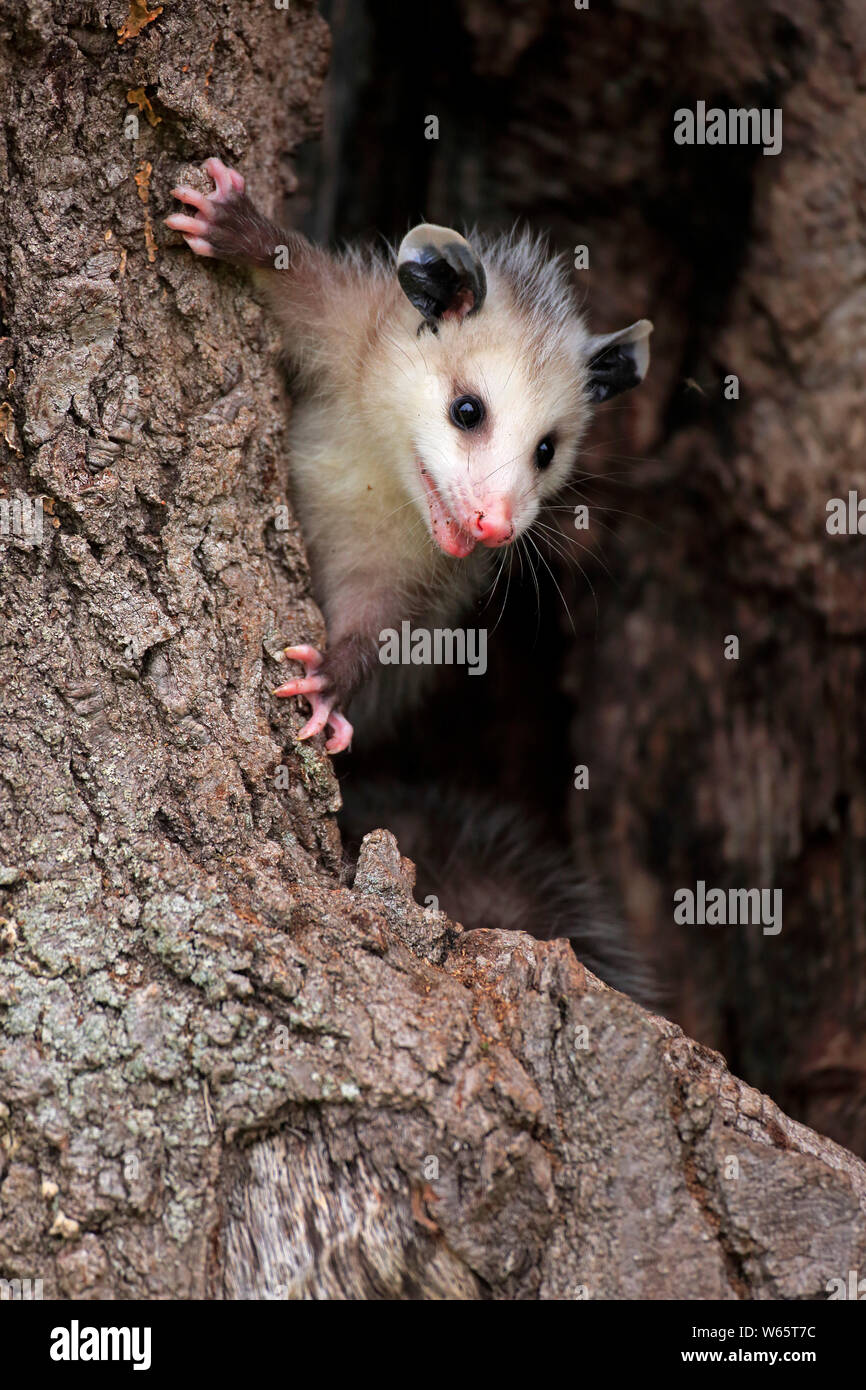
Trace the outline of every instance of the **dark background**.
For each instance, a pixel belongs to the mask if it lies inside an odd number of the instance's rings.
[[[639,945],[654,961],[670,1015],[793,1114],[863,1153],[866,1148],[863,1026],[866,1009],[863,846],[866,829],[863,729],[864,540],[827,537],[824,507],[862,478],[863,238],[863,46],[830,6],[733,4],[507,5],[481,0],[416,7],[334,0],[321,6],[335,41],[322,140],[302,149],[293,219],[323,241],[385,236],[395,242],[417,220],[499,229],[523,219],[564,248],[588,244],[591,269],[577,273],[593,332],[610,331],[645,315],[655,321],[652,370],[642,390],[601,410],[585,452],[580,491],[566,500],[591,502],[591,532],[561,523],[566,562],[552,552],[533,580],[516,572],[491,651],[491,680],[457,680],[404,737],[399,760],[405,776],[443,774],[521,801],[543,817],[550,838],[609,885]],[[696,104],[783,108],[784,150],[773,159],[754,147],[678,147],[673,140],[674,110]],[[709,886],[783,888],[783,934],[765,938],[758,927],[676,927],[672,894],[702,878]],[[574,764],[589,764],[590,791],[572,790]],[[737,373],[741,399],[724,400],[723,378]],[[740,661],[723,659],[726,635],[740,637]],[[439,140],[424,140],[425,116],[439,117]]]

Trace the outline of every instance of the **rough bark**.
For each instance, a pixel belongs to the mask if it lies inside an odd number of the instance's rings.
[[[465,931],[411,900],[411,869],[385,829],[368,838],[352,890],[341,879],[337,785],[327,756],[292,739],[303,715],[269,697],[286,641],[322,637],[297,529],[276,529],[286,487],[285,402],[266,320],[238,277],[197,264],[160,229],[172,184],[214,150],[241,165],[260,200],[275,206],[293,178],[279,158],[314,128],[328,35],[312,7],[165,4],[137,34],[118,40],[127,5],[21,2],[3,17],[0,245],[3,267],[4,489],[47,499],[43,540],[6,537],[0,545],[3,663],[0,722],[0,1278],[42,1278],[48,1297],[815,1297],[866,1259],[866,1168],[854,1157],[795,1123],[727,1072],[721,1060],[588,977],[565,944]],[[137,142],[123,137],[124,115],[143,107]]]

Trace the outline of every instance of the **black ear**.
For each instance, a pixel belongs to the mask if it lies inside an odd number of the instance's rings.
[[[653,323],[644,319],[616,333],[590,338],[586,348],[590,371],[589,392],[591,401],[600,402],[640,384],[646,373],[650,361],[649,336],[653,330]]]
[[[486,295],[486,278],[484,267],[467,241],[454,230],[431,224],[419,224],[405,236],[398,250],[397,271],[399,284],[410,301],[428,322],[448,318],[461,319],[480,310]]]

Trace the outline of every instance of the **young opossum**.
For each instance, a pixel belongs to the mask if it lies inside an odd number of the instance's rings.
[[[291,430],[294,497],[329,638],[324,657],[309,645],[286,649],[307,671],[274,693],[307,696],[313,708],[300,739],[329,728],[328,751],[346,750],[354,733],[344,711],[378,666],[379,632],[408,620],[426,628],[449,627],[485,583],[495,551],[509,545],[533,524],[543,503],[567,482],[594,404],[640,383],[648,367],[651,324],[645,319],[606,337],[589,336],[562,264],[528,235],[469,243],[454,230],[423,223],[407,234],[394,257],[351,252],[335,257],[263,218],[245,195],[243,177],[214,158],[205,164],[217,188],[210,196],[184,186],[173,191],[196,215],[176,214],[166,220],[196,252],[250,267],[280,323],[296,384]],[[470,793],[372,784],[345,786],[342,828],[349,843],[377,824],[389,824],[417,865],[419,894],[434,894],[448,913],[467,924],[569,937],[582,961],[613,985],[647,1000],[650,985],[599,893],[558,857],[523,812]],[[387,677],[403,698],[412,684],[400,670]]]
[[[608,984],[650,1007],[657,1003],[657,990],[651,974],[630,948],[624,926],[610,908],[600,887],[581,876],[545,838],[542,828],[522,808],[499,802],[485,795],[430,783],[422,787],[366,781],[344,785],[341,824],[344,847],[354,861],[365,833],[384,824],[396,835],[402,853],[414,861],[416,868],[416,899],[425,906],[431,895],[448,916],[468,927],[527,932],[540,939],[568,938],[579,960]]]
[[[313,708],[300,739],[329,728],[328,751],[348,749],[353,731],[344,711],[378,664],[379,633],[408,619],[428,628],[451,627],[462,608],[483,586],[495,550],[512,544],[535,520],[542,504],[567,482],[594,404],[640,383],[648,367],[651,323],[646,319],[605,337],[589,336],[562,264],[531,236],[507,236],[471,245],[454,230],[430,224],[417,225],[403,240],[395,257],[351,252],[335,257],[295,232],[279,229],[260,214],[245,194],[243,177],[214,158],[204,165],[217,187],[209,196],[185,185],[172,191],[195,215],[175,214],[166,219],[196,253],[249,266],[278,318],[299,388],[290,426],[295,501],[329,638],[324,657],[310,645],[286,649],[307,673],[274,691],[279,696],[305,695]]]

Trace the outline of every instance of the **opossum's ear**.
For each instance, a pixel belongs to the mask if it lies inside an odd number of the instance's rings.
[[[402,241],[397,254],[397,272],[400,285],[407,297],[428,322],[444,319],[461,319],[480,310],[486,295],[486,275],[482,264],[468,242],[454,230],[432,224],[420,224],[411,230]]]
[[[586,348],[590,371],[589,390],[591,401],[600,402],[640,384],[646,373],[650,361],[649,336],[653,330],[653,324],[648,320],[643,319],[616,333],[590,338]]]

